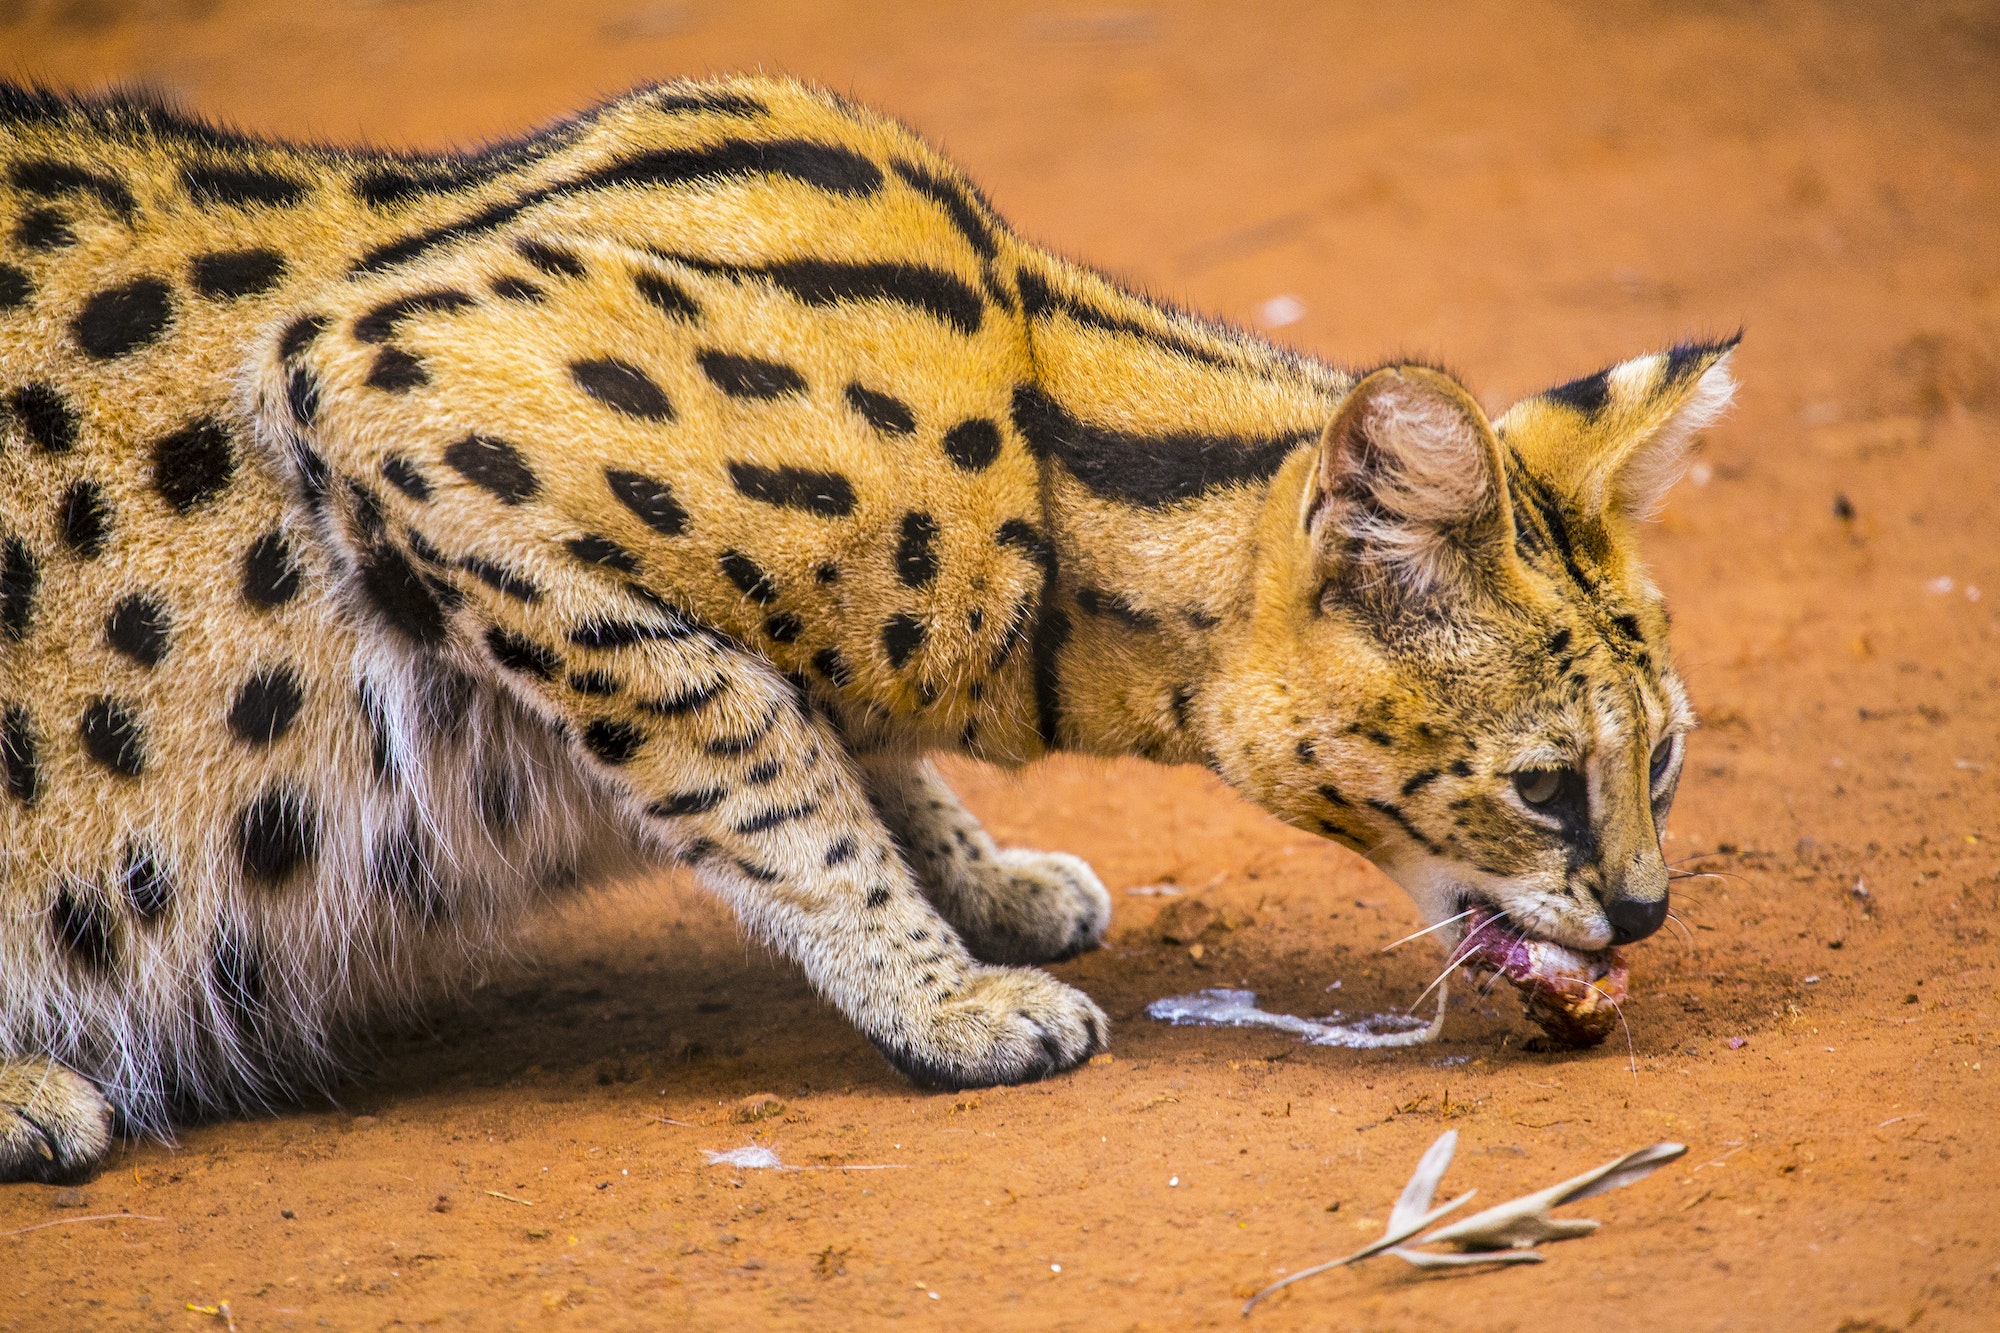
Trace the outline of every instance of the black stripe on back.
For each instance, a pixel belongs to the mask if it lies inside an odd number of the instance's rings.
[[[949,324],[963,334],[972,334],[982,326],[985,302],[973,285],[944,269],[906,262],[849,262],[813,259],[756,264],[729,263],[694,255],[655,250],[657,257],[704,273],[739,281],[757,279],[771,282],[803,304],[825,306],[851,302],[882,301],[899,304]]]
[[[1055,458],[1092,493],[1104,498],[1145,508],[1160,509],[1230,486],[1269,480],[1293,450],[1317,437],[1318,431],[1307,429],[1263,439],[1184,432],[1153,436],[1136,435],[1084,423],[1039,388],[1023,384],[1014,391],[1012,409],[1013,423],[1039,458]]]
[[[872,195],[883,183],[882,171],[866,156],[842,146],[799,139],[752,140],[732,139],[695,148],[654,150],[617,161],[581,176],[561,187],[567,191],[626,185],[672,185],[758,175],[783,176],[828,192],[861,197]]]

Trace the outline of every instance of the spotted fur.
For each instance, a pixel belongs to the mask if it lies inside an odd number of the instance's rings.
[[[1358,377],[1143,300],[1018,239],[952,166],[895,124],[786,80],[647,88],[531,138],[467,156],[430,158],[304,148],[234,136],[137,100],[83,101],[0,87],[0,975],[0,1178],[88,1169],[111,1107],[132,1130],[164,1132],[178,1114],[252,1107],[331,1068],[343,1029],[467,975],[534,904],[675,860],[687,864],[914,1080],[949,1088],[1034,1078],[1075,1065],[1108,1037],[1092,1001],[1030,966],[1096,945],[1109,918],[1105,890],[1074,857],[998,849],[920,759],[935,749],[1017,766],[1056,748],[1207,764],[1279,817],[1365,850],[1402,877],[1435,916],[1474,893],[1548,936],[1598,942],[1615,903],[1652,894],[1662,793],[1644,758],[1690,723],[1629,529],[1727,393],[1726,345],[1687,346],[1559,388],[1491,423],[1447,376],[1407,366]],[[1588,787],[1560,816],[1510,806],[1510,774],[1559,763]]]

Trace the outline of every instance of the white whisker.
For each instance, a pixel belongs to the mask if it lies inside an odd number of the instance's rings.
[[[1475,914],[1479,908],[1469,908],[1461,913],[1408,935],[1384,947],[1380,952],[1387,953],[1403,944],[1430,934]]]

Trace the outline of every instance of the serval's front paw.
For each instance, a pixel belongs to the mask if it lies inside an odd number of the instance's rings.
[[[0,1182],[31,1181],[70,1184],[90,1177],[109,1150],[112,1133],[112,1108],[92,1082],[59,1064],[43,1059],[0,1061]]]
[[[969,952],[985,962],[1009,964],[1034,964],[1060,961],[1100,946],[1110,920],[1111,898],[1087,861],[1065,853],[1005,848],[988,865],[981,908],[975,919],[958,925]]]
[[[980,968],[971,973],[966,984],[930,1013],[919,1031],[877,1041],[887,1058],[920,1086],[949,1090],[1029,1082],[1071,1069],[1104,1047],[1110,1030],[1107,1017],[1088,996],[1042,972],[1023,968]]]

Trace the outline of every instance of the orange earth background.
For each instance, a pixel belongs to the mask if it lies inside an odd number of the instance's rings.
[[[2000,9],[1983,3],[1163,4],[1141,7],[334,0],[0,0],[0,71],[69,86],[139,79],[233,125],[282,134],[438,148],[519,131],[645,80],[754,68],[803,75],[898,115],[952,151],[1023,233],[1163,294],[1341,362],[1423,353],[1457,367],[1489,407],[1682,336],[1744,328],[1741,399],[1645,541],[1677,617],[1677,649],[1707,725],[1694,738],[1667,849],[1682,868],[1714,872],[1676,900],[1687,926],[1634,948],[1630,1033],[1585,1054],[1537,1053],[1513,995],[1456,1001],[1441,1045],[1375,1053],[1313,1048],[1272,1032],[1162,1027],[1142,1012],[1151,999],[1226,983],[1290,1014],[1406,1006],[1439,966],[1434,944],[1379,950],[1422,923],[1400,891],[1354,855],[1276,825],[1199,771],[1064,759],[1012,775],[955,763],[950,774],[1000,838],[1090,857],[1117,900],[1109,947],[1057,968],[1114,1016],[1113,1054],[1048,1084],[948,1096],[919,1093],[688,881],[668,875],[535,926],[518,958],[422,1032],[378,1032],[334,1104],[123,1147],[86,1187],[0,1189],[0,1232],[111,1212],[146,1215],[0,1236],[0,1329],[222,1328],[225,1301],[238,1329],[912,1327],[1092,1329],[1234,1327],[1251,1290],[1373,1238],[1418,1154],[1445,1128],[1461,1136],[1445,1189],[1499,1201],[1661,1138],[1687,1142],[1687,1158],[1634,1187],[1567,1210],[1606,1222],[1533,1267],[1426,1278],[1390,1257],[1311,1279],[1257,1310],[1249,1324],[1275,1329],[1776,1329],[1842,1333],[1999,1327],[2000,849],[2000,561]],[[732,1170],[702,1156],[756,1142],[801,1167],[896,1164],[900,1170]]]

